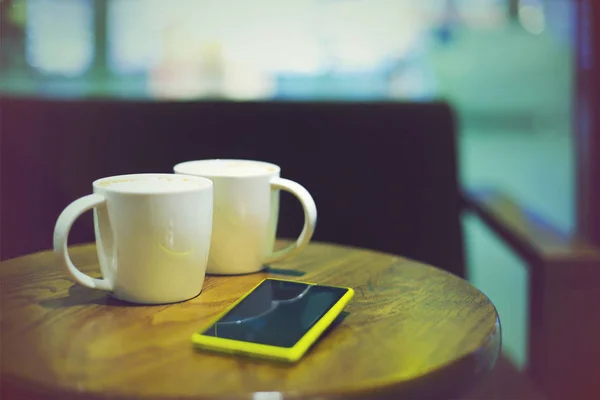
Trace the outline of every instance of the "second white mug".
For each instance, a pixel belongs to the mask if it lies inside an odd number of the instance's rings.
[[[310,193],[300,184],[280,177],[280,167],[274,164],[258,161],[246,160],[214,159],[183,162],[174,166],[174,173],[199,176],[212,180],[214,187],[213,230],[207,272],[214,274],[223,274],[230,275],[256,272],[264,268],[265,264],[273,263],[295,256],[309,244],[316,226],[317,214],[316,206]],[[279,211],[279,190],[285,190],[297,197],[302,205],[305,217],[304,226],[296,242],[281,250],[274,252],[274,248]]]

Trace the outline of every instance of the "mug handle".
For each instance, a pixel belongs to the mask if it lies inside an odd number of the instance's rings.
[[[296,242],[285,248],[268,255],[265,263],[271,263],[295,256],[305,248],[309,243],[315,230],[317,218],[317,212],[315,203],[309,192],[301,185],[291,180],[280,178],[273,178],[271,181],[271,189],[276,190],[278,189],[287,191],[297,197],[301,204],[303,209],[305,218],[303,228]]]
[[[65,269],[68,275],[81,285],[93,289],[109,291],[113,290],[112,284],[105,279],[101,279],[93,278],[77,269],[69,257],[67,243],[70,230],[74,222],[85,212],[106,202],[106,200],[103,196],[96,194],[91,194],[78,199],[67,206],[60,215],[56,223],[53,237],[54,247],[54,251],[58,258],[59,262]]]

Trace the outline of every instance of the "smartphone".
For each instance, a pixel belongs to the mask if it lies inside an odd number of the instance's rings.
[[[300,359],[337,317],[354,295],[354,290],[350,288],[324,285],[280,279],[266,278],[219,315],[205,327],[191,337],[193,342],[200,349],[272,359],[288,362],[294,362]]]

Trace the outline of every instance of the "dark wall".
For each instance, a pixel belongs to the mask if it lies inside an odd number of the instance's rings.
[[[312,192],[320,214],[314,239],[364,247],[405,255],[462,274],[463,262],[459,210],[454,121],[450,108],[444,104],[360,103],[144,103],[88,101],[84,102],[2,99],[1,206],[1,255],[4,259],[51,247],[52,232],[57,215],[70,201],[91,192],[91,182],[99,177],[136,172],[171,172],[174,164],[186,160],[206,158],[247,158],[273,162],[282,166],[282,176],[299,182]],[[279,236],[294,237],[299,233],[303,218],[300,206],[288,194],[283,194]],[[90,212],[73,227],[70,243],[94,240]]]
[[[600,2],[589,0],[573,0],[576,7],[576,39],[574,44],[575,56],[575,78],[574,119],[577,171],[577,192],[578,234],[584,237],[596,245],[600,247]]]

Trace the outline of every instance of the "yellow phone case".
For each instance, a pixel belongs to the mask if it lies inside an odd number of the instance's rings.
[[[248,356],[271,359],[280,361],[293,362],[299,360],[321,335],[333,322],[352,298],[355,291],[351,288],[329,285],[322,285],[306,282],[275,278],[265,278],[254,287],[208,323],[206,326],[192,335],[192,341],[198,348],[231,354],[240,354]],[[280,347],[203,335],[202,333],[218,321],[238,304],[248,296],[260,285],[267,279],[272,280],[294,282],[317,286],[325,286],[345,289],[347,291],[305,334],[293,347]]]

